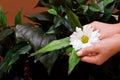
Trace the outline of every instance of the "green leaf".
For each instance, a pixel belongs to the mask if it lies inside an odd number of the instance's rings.
[[[101,12],[101,9],[97,3],[92,3],[89,7],[90,10],[94,12]]]
[[[106,6],[114,1],[115,0],[104,0],[103,2],[104,6]]]
[[[66,54],[68,54],[72,52],[73,48],[72,47],[68,47],[66,50]]]
[[[3,11],[2,12],[2,7],[0,7],[0,27],[6,27],[7,23],[7,19]]]
[[[84,11],[85,14],[88,10],[89,8],[89,6],[87,5],[82,5],[82,7]]]
[[[76,14],[72,12],[68,7],[66,10],[66,11],[68,19],[69,22],[73,29],[74,31],[76,27],[80,27],[82,29],[83,28],[80,22],[79,21],[79,20]]]
[[[8,63],[6,62],[1,62],[0,65],[0,79],[2,77],[4,72],[6,72],[8,67]]]
[[[86,4],[87,0],[75,0],[80,4]]]
[[[25,41],[29,41],[33,47],[33,48],[35,51],[46,45],[50,42],[56,39],[56,36],[52,34],[48,34],[44,33],[45,32],[41,29],[43,28],[36,28],[34,27],[30,24],[23,24],[21,25],[17,25],[16,28],[16,35],[18,42]]]
[[[109,20],[112,15],[112,13],[115,7],[115,2],[110,8],[106,8],[105,11],[105,13],[102,20],[105,22],[108,22]]]
[[[11,58],[13,53],[13,49],[9,49],[11,50],[7,51],[6,56],[5,54],[4,60],[7,62],[9,62]]]
[[[53,15],[57,15],[57,14],[56,10],[52,9],[49,9],[48,12],[49,13]]]
[[[0,41],[4,40],[7,36],[11,35],[14,31],[11,29],[6,29],[0,32]]]
[[[75,66],[79,63],[80,59],[77,55],[75,50],[73,48],[73,50],[70,57],[69,58],[69,63],[68,74],[69,74],[74,70]]]
[[[39,0],[36,6],[38,7],[38,6],[42,7],[46,7],[50,8],[49,0]]]
[[[43,25],[44,25],[45,29],[46,27],[45,26],[51,25],[52,20],[53,22],[53,17],[54,15],[49,14],[48,11],[43,11],[39,13],[35,13],[30,15],[25,15],[25,17],[29,19],[38,24]],[[46,23],[47,21],[47,25]]]
[[[70,44],[69,39],[69,37],[65,38],[59,40],[55,40],[49,43],[49,44],[35,52],[30,55],[30,57],[33,56],[43,53],[45,53],[51,51],[57,50],[63,48],[64,48],[70,45],[69,42]]]
[[[12,55],[12,51],[14,51],[10,49],[6,54],[4,58],[4,61],[0,63],[0,79],[4,73],[6,73],[9,67],[8,64],[11,59]]]
[[[23,23],[22,22],[21,18],[22,10],[20,10],[15,17],[15,25]]]
[[[58,17],[59,16],[54,17],[53,23],[54,21],[54,27],[56,28],[61,25],[62,25],[63,19]]]
[[[28,52],[31,48],[31,46],[29,45],[26,46],[21,48],[13,54],[12,58],[9,63],[9,66],[15,62],[19,59],[19,56],[20,54],[24,54]]]
[[[40,56],[38,54],[37,59],[38,57],[37,61],[38,59],[43,65],[46,69],[49,75],[51,71],[55,62],[58,58],[58,55],[62,52],[58,50],[59,51],[53,51],[47,54]]]
[[[18,45],[13,48],[12,48],[8,51],[7,52],[4,58],[4,61],[2,62],[0,62],[0,76],[1,78],[3,74],[8,73],[9,73],[9,71],[13,65],[19,58],[20,55],[23,54],[27,53],[30,49],[31,51],[31,45],[25,45],[24,43],[25,46],[18,44]],[[22,48],[22,46],[23,46],[23,47]]]

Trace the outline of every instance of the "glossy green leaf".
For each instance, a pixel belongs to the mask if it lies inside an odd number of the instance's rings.
[[[105,22],[106,22],[111,18],[112,14],[113,11],[115,7],[115,3],[109,8],[105,9],[105,12],[104,16],[102,20]]]
[[[89,8],[89,6],[88,5],[82,5],[82,7],[85,14],[88,10]]]
[[[9,62],[12,56],[13,50],[14,49],[11,49],[8,51],[7,52],[4,59],[6,62]]]
[[[51,34],[53,35],[49,34],[45,34],[43,30],[40,28],[36,28],[29,24],[24,24],[20,25],[17,25],[16,28],[16,35],[18,42],[25,41],[26,41],[30,42],[33,47],[34,50],[37,50],[42,47],[49,43],[51,41],[56,39],[55,35]]]
[[[92,3],[89,7],[90,10],[94,12],[101,12],[101,10],[100,6],[96,3]]]
[[[13,48],[10,49],[6,54],[4,58],[4,61],[0,63],[0,78],[2,75],[3,74],[9,71],[9,70],[12,66],[12,64],[13,64],[18,60],[20,55],[23,54],[27,53],[31,48],[31,46],[29,45],[22,47],[19,49],[19,47],[17,46]],[[18,48],[17,49],[17,47],[18,47]]]
[[[114,1],[115,0],[103,0],[104,7],[105,6],[106,6]]]
[[[50,7],[49,0],[39,0],[39,1],[36,6],[45,7]]]
[[[37,59],[38,57],[37,61],[38,59],[44,66],[47,70],[47,71],[49,75],[52,69],[54,64],[58,57],[61,52],[58,50],[59,51],[54,51],[50,52],[47,54],[40,56],[38,54]]]
[[[63,19],[58,17],[59,16],[54,17],[53,23],[54,21],[54,27],[56,28],[61,25],[62,25]]]
[[[30,56],[34,56],[39,54],[44,53],[51,51],[57,50],[63,48],[64,48],[70,45],[69,42],[69,37],[67,37],[62,39],[56,40],[55,40],[49,43],[49,44],[35,52],[30,55]]]
[[[7,19],[5,14],[2,10],[2,7],[0,7],[0,27],[6,27],[7,25]]]
[[[15,17],[15,25],[23,23],[22,22],[21,16],[22,14],[22,10],[20,10]]]
[[[12,55],[12,51],[14,50],[10,49],[6,54],[4,58],[4,61],[0,63],[0,79],[2,77],[3,73],[6,73],[9,67],[8,64],[11,59]]]
[[[85,4],[87,1],[88,0],[75,0],[80,4]]]
[[[21,48],[13,54],[11,59],[8,65],[10,66],[12,64],[18,60],[20,55],[23,54],[27,53],[31,48],[31,46],[29,45],[26,46]]]
[[[0,41],[1,41],[5,38],[10,35],[14,32],[12,29],[6,29],[0,32]]]
[[[48,12],[49,13],[53,15],[57,15],[57,14],[56,10],[52,9],[49,9]]]
[[[75,66],[79,63],[80,59],[77,55],[75,50],[73,48],[73,50],[69,59],[69,63],[68,74],[69,74],[74,70]]]
[[[32,15],[25,15],[25,17],[29,19],[38,24],[44,25],[45,29],[47,27],[45,26],[51,25],[51,24],[53,20],[54,15],[49,14],[48,11],[43,11],[43,12],[31,14]],[[47,23],[47,24],[46,25],[46,23]]]
[[[3,73],[7,71],[8,66],[8,62],[1,62],[0,65],[0,79],[3,75]]]
[[[76,14],[72,12],[68,7],[66,10],[66,11],[69,23],[70,23],[74,31],[76,27],[80,27],[82,29],[83,28]]]

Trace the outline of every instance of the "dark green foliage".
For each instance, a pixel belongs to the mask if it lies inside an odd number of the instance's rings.
[[[22,24],[21,15],[22,15],[22,11],[23,10],[19,11],[15,17],[15,25],[20,24]]]
[[[2,10],[2,7],[0,7],[0,27],[6,27],[7,25],[7,20],[5,14]]]
[[[71,74],[67,75],[68,67],[68,56],[66,56],[67,50],[71,48],[67,43],[61,42],[63,43],[58,43],[60,39],[61,40],[67,40],[68,42],[68,38],[73,31],[74,31],[76,26],[81,27],[84,25],[96,20],[99,21],[110,23],[115,23],[119,21],[113,16],[112,15],[113,10],[119,7],[115,5],[120,1],[120,0],[99,0],[98,2],[94,2],[94,0],[92,0],[92,3],[87,4],[87,0],[39,0],[39,1],[36,5],[36,7],[47,7],[49,11],[34,13],[35,14],[26,15],[26,19],[27,18],[34,22],[36,24],[25,23],[24,25],[21,19],[21,17],[22,11],[19,11],[15,18],[15,25],[12,27],[16,30],[14,30],[10,27],[7,26],[7,22],[6,17],[4,13],[0,7],[0,28],[4,28],[0,31],[0,56],[2,56],[4,60],[0,63],[0,77],[4,80],[4,77],[8,77],[7,76],[12,74],[12,72],[16,71],[16,67],[19,72],[15,72],[13,79],[16,75],[16,73],[22,74],[23,76],[24,72],[24,67],[26,66],[22,64],[26,64],[28,63],[23,63],[25,59],[26,60],[30,61],[28,67],[30,67],[30,73],[28,70],[28,75],[32,76],[33,80],[36,80],[36,77],[42,77],[38,79],[41,80],[68,80],[66,79],[73,80],[87,80],[90,76],[90,80],[94,79],[98,80],[102,80],[107,78],[110,80],[109,74],[109,70],[105,70],[108,68],[105,66],[111,66],[111,63],[117,62],[116,59],[112,62],[111,60],[107,62],[103,65],[99,67],[98,66],[85,63],[81,62],[80,63],[76,65],[73,60],[73,65],[75,65],[75,67],[73,70],[73,66],[70,70]],[[37,52],[37,50],[44,50],[39,53],[39,52],[33,56],[31,57],[27,57],[29,56],[33,53]],[[54,45],[54,47],[52,47],[48,45],[49,48],[46,49],[46,45],[51,42],[53,41],[54,42],[50,45]],[[114,67],[119,66],[119,63],[115,63],[116,66]],[[117,76],[117,72],[113,71],[112,76],[115,72]],[[120,71],[117,67],[116,71]],[[22,71],[23,69],[23,73],[19,73],[20,72]],[[42,76],[45,75],[43,79]],[[20,68],[21,71],[18,70]],[[100,74],[104,73],[104,75]],[[97,74],[93,73],[96,72]],[[113,80],[112,77],[111,80]],[[42,53],[44,54],[39,54]],[[75,56],[77,55],[72,55]]]

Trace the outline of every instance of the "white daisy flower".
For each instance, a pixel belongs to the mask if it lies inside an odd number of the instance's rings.
[[[92,25],[86,25],[82,28],[84,29],[82,31],[81,28],[76,27],[76,32],[72,32],[74,33],[70,36],[70,43],[75,50],[76,51],[82,50],[81,49],[92,45],[93,41],[94,42],[100,41],[99,40],[100,35],[98,30],[96,30],[94,31],[92,27],[90,26]]]

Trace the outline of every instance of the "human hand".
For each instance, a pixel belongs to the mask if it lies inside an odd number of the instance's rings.
[[[114,24],[110,24],[96,21],[93,22],[87,25],[91,25],[94,29],[95,30],[99,30],[100,34],[101,34],[100,39],[103,39],[114,35],[115,34],[120,34],[120,23]]]
[[[92,46],[84,48],[78,53],[77,54],[81,59],[81,61],[94,64],[100,65],[104,63],[106,61],[111,57],[116,54],[116,53],[120,51],[120,44],[119,46],[120,42],[120,34],[115,34],[117,35],[114,35],[111,37],[106,38],[98,42],[93,44]]]

